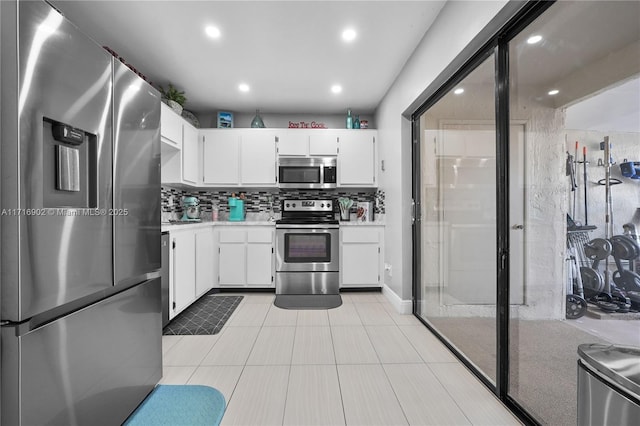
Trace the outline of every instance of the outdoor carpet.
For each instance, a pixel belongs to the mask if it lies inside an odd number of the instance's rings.
[[[199,385],[157,385],[154,389],[125,422],[123,426],[160,426],[164,425],[177,426],[190,426],[219,425],[225,411],[225,399],[221,392],[211,387]]]
[[[164,328],[163,335],[206,335],[217,334],[222,328],[228,319],[242,300],[243,296],[229,296],[211,295],[207,294],[195,302],[176,317]]]

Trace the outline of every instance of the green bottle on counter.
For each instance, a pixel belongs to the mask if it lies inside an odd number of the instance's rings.
[[[353,128],[353,124],[351,112],[351,109],[348,109],[347,115],[346,118],[346,129],[351,129]]]
[[[353,128],[356,129],[360,129],[360,122],[359,117],[360,116],[356,115],[353,124]]]

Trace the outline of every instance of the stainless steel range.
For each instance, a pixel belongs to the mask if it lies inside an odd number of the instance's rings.
[[[276,306],[288,308],[325,308],[339,306],[341,302],[339,294],[339,223],[334,217],[334,201],[329,199],[303,200],[291,199],[282,201],[282,218],[276,222]],[[285,300],[295,300],[294,306],[284,303]],[[282,297],[280,296],[306,296],[308,297]],[[331,296],[310,298],[308,296]],[[323,302],[323,300],[333,300],[333,302]]]

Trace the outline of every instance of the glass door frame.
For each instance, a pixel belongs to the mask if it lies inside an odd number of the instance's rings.
[[[505,16],[496,17],[497,22],[492,22],[496,27],[496,31],[474,52],[463,52],[434,82],[425,93],[425,100],[411,113],[412,129],[412,197],[413,203],[412,226],[412,307],[414,316],[420,321],[486,386],[524,423],[536,425],[540,424],[525,408],[509,395],[509,373],[510,369],[509,348],[510,325],[509,321],[510,293],[509,264],[510,232],[509,209],[509,132],[510,128],[509,105],[509,41],[547,10],[555,1],[536,1],[527,2],[514,10],[507,11]],[[495,110],[496,132],[496,247],[497,255],[496,269],[497,273],[496,286],[496,383],[494,384],[483,374],[434,327],[418,314],[418,293],[422,275],[421,260],[421,194],[420,117],[490,56],[495,57]],[[455,70],[455,63],[461,61],[460,56],[465,56],[460,67]]]

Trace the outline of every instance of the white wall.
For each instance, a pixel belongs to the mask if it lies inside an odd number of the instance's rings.
[[[385,283],[394,294],[404,301],[410,301],[412,296],[412,278],[411,259],[412,255],[411,214],[411,122],[402,116],[403,112],[424,92],[434,79],[439,75],[508,2],[504,1],[449,1],[443,8],[433,25],[428,31],[378,107],[375,117],[380,142],[379,149],[380,159],[385,163],[385,170],[380,172],[380,184],[386,195],[385,263],[392,265],[392,275],[385,274]]]
[[[608,135],[611,148],[611,155],[616,164],[610,166],[611,178],[619,179],[623,183],[611,186],[612,214],[610,221],[613,225],[613,235],[618,235],[623,233],[622,225],[631,222],[636,210],[640,208],[640,180],[623,177],[619,165],[626,159],[630,161],[640,161],[640,133],[634,132],[584,130],[566,129],[566,151],[574,153],[575,141],[579,142],[578,162],[583,160],[582,147],[587,146],[587,192],[588,224],[599,227],[590,234],[590,238],[605,238],[605,224],[606,204],[605,187],[597,182],[605,179],[604,152],[599,149],[600,142],[604,141],[604,137]],[[577,164],[577,176],[579,187],[576,194],[576,213],[574,219],[582,224],[585,224],[583,164]],[[566,183],[569,213],[573,211],[573,193],[568,190],[568,177]],[[602,165],[598,165],[598,160],[602,160]]]

